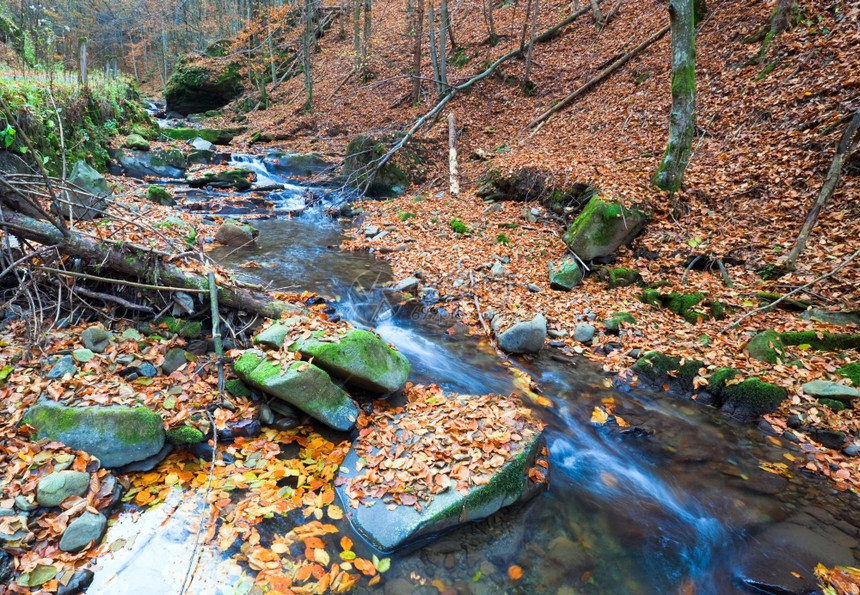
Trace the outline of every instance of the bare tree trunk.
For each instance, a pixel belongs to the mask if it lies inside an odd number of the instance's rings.
[[[314,33],[314,29],[312,25],[312,19],[311,0],[304,0],[303,4],[304,20],[304,31],[302,37],[302,57],[303,73],[305,92],[305,101],[303,109],[306,113],[312,109],[312,88],[311,65],[311,54],[312,37]]]
[[[439,62],[439,58],[437,50],[436,37],[435,10],[432,0],[428,7],[428,22],[429,28],[428,32],[430,44],[430,52],[434,81],[437,91],[437,95],[441,97],[444,93],[444,88],[441,83],[441,76]]]
[[[529,43],[525,59],[525,63],[523,83],[523,91],[529,91],[531,87],[530,77],[530,73],[534,43],[533,44],[536,29],[539,11],[539,0],[532,0],[533,4],[533,10],[530,27],[529,38]]]
[[[362,54],[362,77],[366,79],[368,67],[368,48],[371,35],[371,16],[372,0],[364,0],[364,14],[363,31]]]
[[[448,87],[447,72],[447,29],[448,11],[447,0],[440,0],[440,15],[439,38],[439,46],[438,59],[440,79],[443,92],[447,92]]]
[[[822,208],[834,193],[840,181],[842,168],[845,160],[856,148],[860,140],[860,109],[858,109],[843,133],[838,144],[830,167],[816,201],[810,209],[807,214],[794,246],[785,259],[784,266],[789,269],[795,269],[797,259],[802,252],[816,223]]]
[[[421,86],[421,53],[423,37],[424,0],[415,0],[414,22],[413,33],[413,68],[412,95],[411,99],[413,104],[418,104],[420,100]]]
[[[795,0],[778,0],[776,7],[772,15],[770,31],[772,35],[776,35],[790,29],[790,23],[789,18],[792,8],[795,4]]]
[[[82,87],[87,88],[88,86],[87,57],[87,37],[81,37],[80,40],[79,52],[80,68],[80,83]]]
[[[458,197],[460,193],[458,159],[456,145],[457,141],[456,120],[453,111],[448,115],[448,126],[449,138],[448,142],[449,152],[450,192],[453,196]]]
[[[353,40],[355,59],[355,72],[359,74],[362,68],[361,45],[361,28],[360,24],[361,10],[361,6],[362,0],[353,0]]]
[[[495,30],[493,12],[493,0],[482,0],[482,5],[485,22],[488,28],[489,38],[489,42],[491,46],[495,46],[498,42],[498,36]]]
[[[597,4],[596,0],[588,0],[592,11],[592,19],[596,25],[601,25],[603,21],[603,16]]]
[[[671,37],[672,69],[672,106],[669,121],[668,140],[664,156],[652,180],[657,187],[673,194],[680,188],[685,170],[690,160],[692,140],[695,132],[695,118],[696,114],[695,97],[696,90],[695,77],[695,49],[694,0],[670,0],[669,6]]]

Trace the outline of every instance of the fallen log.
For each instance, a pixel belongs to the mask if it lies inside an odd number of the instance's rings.
[[[206,294],[209,290],[209,281],[203,276],[188,272],[164,261],[158,254],[121,242],[102,241],[68,230],[67,236],[51,224],[8,209],[1,210],[0,227],[17,237],[47,246],[54,246],[61,254],[80,259],[102,274],[107,270],[115,273],[140,279],[160,290]],[[296,306],[273,298],[265,294],[237,287],[217,286],[217,300],[223,306],[275,319],[286,313],[299,310]]]

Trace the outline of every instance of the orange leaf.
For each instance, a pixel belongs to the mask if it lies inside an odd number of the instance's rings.
[[[519,580],[522,576],[523,572],[521,567],[517,565],[513,565],[509,567],[507,572],[509,577],[513,580]]]

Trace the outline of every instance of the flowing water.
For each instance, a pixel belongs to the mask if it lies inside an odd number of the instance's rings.
[[[457,322],[443,311],[391,306],[382,287],[392,279],[388,266],[367,253],[339,251],[343,224],[325,215],[321,204],[304,208],[314,191],[284,177],[258,157],[234,156],[233,160],[257,172],[257,185],[281,184],[285,188],[269,194],[277,213],[302,211],[301,216],[268,218],[254,223],[261,230],[257,246],[238,250],[219,247],[209,255],[233,268],[254,260],[260,268],[237,268],[237,274],[275,287],[314,291],[332,301],[339,315],[359,327],[373,329],[407,356],[413,364],[412,382],[435,383],[447,390],[468,393],[516,393],[513,368],[529,373],[553,406],[539,412],[546,422],[551,478],[548,491],[523,506],[505,510],[484,521],[454,531],[421,548],[396,555],[382,586],[358,588],[357,592],[436,593],[430,582],[437,579],[463,593],[748,593],[735,577],[764,553],[765,564],[780,566],[782,551],[767,552],[766,530],[786,521],[809,523],[810,514],[857,524],[855,496],[835,493],[815,478],[788,479],[760,470],[759,461],[781,462],[786,451],[754,429],[735,424],[715,411],[660,393],[618,386],[584,357],[571,364],[554,359],[549,348],[539,357],[502,363],[486,342],[459,332]],[[198,565],[191,593],[236,592],[237,568],[221,564],[210,551]],[[104,559],[91,592],[108,592],[116,572],[136,580],[135,564],[147,565],[147,554],[126,547],[125,558]],[[146,542],[150,547],[190,552],[191,530],[187,529]],[[591,424],[591,411],[610,402],[629,427]],[[175,569],[185,570],[185,557],[177,556],[173,572],[156,584],[176,590]],[[823,526],[817,526],[835,542],[846,543],[846,529]],[[524,577],[514,584],[505,573],[512,563],[523,567]],[[183,500],[163,505],[194,510],[194,497],[186,495]],[[150,525],[168,522],[148,511]],[[174,514],[180,521],[191,516]]]

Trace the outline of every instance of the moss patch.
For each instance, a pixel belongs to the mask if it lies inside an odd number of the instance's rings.
[[[739,417],[756,416],[776,411],[781,403],[787,396],[786,391],[781,387],[761,381],[757,378],[749,378],[738,384],[729,385],[724,387],[722,394],[726,403],[731,405],[734,415]]]
[[[796,346],[801,345],[809,345],[811,349],[821,351],[842,351],[852,349],[860,349],[860,333],[851,334],[843,333],[836,334],[816,331],[804,331],[800,332],[787,332],[779,334],[779,339],[786,345]]]
[[[692,360],[681,363],[681,358],[668,356],[657,351],[646,352],[631,368],[632,371],[654,383],[669,381],[677,382],[680,388],[686,391],[692,390],[693,380],[702,366],[702,362]]]
[[[182,446],[200,443],[204,440],[204,434],[199,430],[186,425],[182,425],[177,427],[167,430],[166,435],[167,440],[173,444]]]
[[[755,335],[748,343],[746,349],[752,358],[766,363],[775,364],[785,358],[785,348],[780,335],[772,330],[766,330]]]
[[[246,398],[250,397],[251,392],[249,388],[245,383],[238,379],[230,379],[224,382],[224,389],[232,396]]]
[[[839,376],[849,379],[855,388],[860,388],[860,363],[854,362],[845,365],[837,369],[836,372]]]
[[[202,323],[198,321],[186,321],[169,316],[160,318],[155,324],[165,324],[168,331],[172,334],[178,335],[183,338],[188,339],[197,339],[201,337],[202,333]]]
[[[637,270],[624,267],[617,267],[613,268],[602,268],[598,274],[599,278],[608,284],[609,288],[623,287],[633,285],[641,281],[641,276]]]

